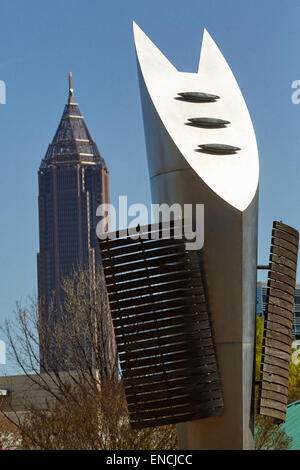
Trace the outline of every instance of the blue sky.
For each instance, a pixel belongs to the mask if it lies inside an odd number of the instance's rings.
[[[128,194],[129,202],[151,203],[132,27],[134,19],[179,70],[196,72],[200,51],[203,28],[207,29],[219,46],[237,79],[250,111],[257,137],[260,160],[259,263],[267,263],[272,220],[278,219],[300,229],[299,196],[299,177],[300,171],[299,140],[300,105],[291,104],[292,82],[300,78],[299,28],[300,0],[275,1],[271,0],[190,0],[186,2],[175,0],[113,0],[106,2],[99,0],[54,0],[50,2],[33,0],[0,0],[0,79],[5,81],[7,89],[7,104],[0,106],[0,201],[1,219],[0,242],[0,321],[10,316],[18,299],[24,299],[36,290],[36,254],[38,250],[37,169],[55,132],[67,99],[67,74],[72,70],[75,96],[91,133],[110,170],[111,201],[116,203],[118,195]]]

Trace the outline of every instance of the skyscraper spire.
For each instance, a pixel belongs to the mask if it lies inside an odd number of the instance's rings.
[[[69,97],[68,104],[70,104],[74,102],[74,98],[73,93],[74,92],[72,82],[72,72],[69,72]]]

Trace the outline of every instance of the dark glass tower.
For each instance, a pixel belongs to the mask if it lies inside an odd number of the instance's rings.
[[[104,160],[101,156],[95,143],[92,139],[81,114],[78,105],[74,101],[72,83],[72,74],[69,78],[69,98],[55,135],[39,168],[39,224],[40,250],[38,256],[38,294],[40,302],[42,301],[42,317],[46,318],[50,303],[54,297],[57,308],[62,304],[62,292],[60,287],[62,278],[68,277],[74,268],[81,267],[85,268],[89,267],[93,273],[100,260],[96,246],[96,207],[102,203],[109,203],[109,174]]]

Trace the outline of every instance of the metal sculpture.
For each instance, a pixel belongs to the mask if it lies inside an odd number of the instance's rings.
[[[183,208],[186,203],[195,206],[200,203],[205,205],[204,245],[201,264],[209,305],[224,396],[224,415],[177,424],[179,444],[182,449],[253,449],[253,416],[251,412],[251,398],[253,386],[253,362],[255,319],[257,248],[258,156],[255,136],[250,117],[242,95],[231,71],[220,51],[208,33],[204,32],[198,73],[179,72],[135,24],[134,30],[151,189],[153,203],[179,204]],[[187,125],[187,120],[194,116],[202,116],[230,121],[230,125],[216,129]],[[214,142],[237,147],[242,150],[232,150],[225,155],[208,151],[202,147]]]

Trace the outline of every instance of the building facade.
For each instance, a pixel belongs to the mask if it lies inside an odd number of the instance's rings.
[[[293,340],[300,340],[300,284],[296,284],[295,294],[294,313],[293,327],[292,334]],[[267,300],[267,291],[268,287],[266,282],[257,282],[257,314],[264,317],[264,313]]]
[[[72,75],[69,74],[69,97],[56,133],[41,163],[38,174],[39,182],[39,233],[40,247],[37,259],[38,267],[38,295],[40,303],[41,315],[47,320],[50,304],[53,300],[57,309],[63,304],[63,292],[61,288],[61,280],[69,276],[74,268],[90,268],[93,273],[100,260],[96,244],[96,209],[100,203],[109,203],[109,174],[104,160],[101,156],[95,143],[92,139],[77,104],[74,100],[72,81]]]

